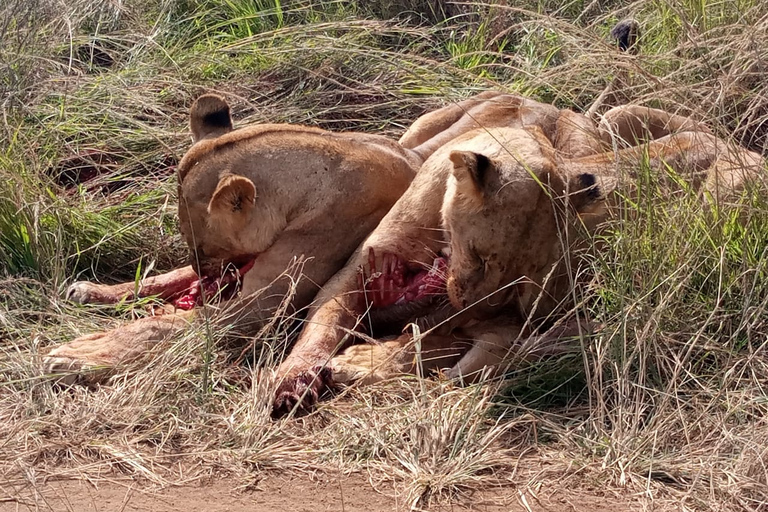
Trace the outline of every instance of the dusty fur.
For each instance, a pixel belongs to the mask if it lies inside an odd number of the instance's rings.
[[[553,114],[551,105],[543,105],[537,114],[534,102],[509,95],[487,94],[465,101],[477,116],[486,107],[483,117],[501,126],[507,113],[507,127],[471,129],[443,145],[428,158],[410,187],[348,263],[321,292],[309,323],[284,366],[316,365],[339,350],[348,331],[369,324],[358,317],[365,315],[355,274],[370,265],[370,254],[397,254],[404,260],[425,267],[436,254],[451,248],[446,290],[456,313],[453,320],[415,339],[424,368],[444,369],[447,376],[472,380],[498,371],[509,358],[538,356],[558,352],[567,341],[592,330],[589,321],[558,322],[558,314],[571,301],[574,275],[583,276],[578,270],[580,249],[589,246],[589,233],[610,214],[611,198],[620,181],[630,187],[635,171],[645,157],[659,174],[672,169],[702,191],[706,197],[721,201],[738,195],[748,181],[762,178],[763,159],[758,155],[722,141],[692,120],[645,107],[627,106],[610,110],[599,125],[569,110]],[[331,360],[331,366],[344,383],[359,378],[368,382],[414,369],[414,340],[405,335],[377,346],[354,345]],[[403,139],[424,155],[432,150],[430,140],[468,125],[453,106],[431,113],[415,123]],[[498,104],[528,104],[532,111],[521,117],[519,110],[497,109]],[[417,319],[402,317],[401,327]]]
[[[307,307],[320,287],[336,272],[407,187],[420,161],[420,157],[383,137],[355,133],[336,134],[309,127],[286,125],[258,125],[232,131],[227,122],[229,109],[219,96],[204,96],[192,107],[191,124],[196,141],[179,164],[179,206],[180,228],[190,250],[190,266],[149,280],[145,283],[107,286],[83,282],[71,286],[68,298],[81,302],[115,303],[127,297],[151,293],[168,294],[188,286],[198,275],[216,277],[230,264],[238,266],[256,257],[254,268],[243,277],[240,296],[225,305],[229,314],[214,313],[214,321],[226,326],[234,323],[239,333],[254,334],[281,305],[284,297],[292,293],[291,312]],[[140,357],[158,342],[186,328],[187,324],[203,316],[197,309],[189,313],[140,320],[137,327],[129,325],[104,333],[86,336],[51,350],[44,362],[46,373],[60,374],[98,366],[102,371],[88,376],[92,380],[103,378],[116,364]],[[305,260],[300,278],[285,272],[298,259]]]

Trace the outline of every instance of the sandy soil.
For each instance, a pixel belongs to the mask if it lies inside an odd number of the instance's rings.
[[[50,482],[36,489],[0,484],[0,512],[33,511],[50,511],[199,512],[219,511],[224,512],[316,512],[320,511],[363,512],[397,512],[410,510],[409,506],[396,498],[375,491],[363,476],[357,475],[338,477],[323,475],[312,477],[301,475],[274,475],[266,478],[247,491],[235,490],[232,482],[221,480],[208,482],[204,485],[173,487],[158,491],[143,489],[130,481],[117,480],[93,484],[82,481],[60,481]],[[562,489],[545,497],[511,488],[494,488],[473,494],[471,505],[459,502],[444,502],[424,509],[437,512],[458,512],[471,511],[494,512],[616,512],[641,510],[640,506],[619,498],[598,496],[593,493],[570,489]]]

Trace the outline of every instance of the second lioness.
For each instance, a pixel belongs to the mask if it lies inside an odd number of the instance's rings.
[[[229,302],[229,314],[215,313],[212,319],[244,333],[253,333],[289,295],[294,311],[309,305],[318,289],[341,267],[358,244],[369,234],[409,184],[422,158],[385,137],[354,133],[333,133],[311,127],[287,125],[259,125],[233,130],[228,104],[216,95],[204,95],[193,104],[190,123],[195,143],[179,164],[179,225],[190,250],[192,265],[145,281],[139,290],[140,295],[159,294],[167,298],[184,291],[197,280],[197,268],[208,282],[216,281],[229,266],[243,272],[241,294]],[[191,311],[139,320],[106,332],[87,335],[53,349],[46,358],[44,371],[55,374],[68,373],[70,381],[82,376],[92,379],[101,378],[119,363],[138,358],[170,334],[183,329],[199,314],[199,307]],[[67,296],[79,302],[113,303],[134,294],[135,283],[108,286],[80,281],[71,287]],[[286,271],[297,258],[304,257],[300,277]],[[99,367],[100,372],[78,375],[72,371]]]
[[[600,126],[578,114],[507,95],[487,93],[460,110],[451,107],[423,117],[409,136],[415,150],[427,154],[439,147],[425,162],[410,187],[348,263],[320,293],[309,322],[280,371],[287,376],[303,370],[318,374],[315,365],[330,364],[336,382],[359,379],[374,380],[414,369],[414,353],[409,335],[376,344],[358,344],[333,357],[351,330],[364,328],[375,336],[401,328],[420,317],[430,326],[441,323],[443,327],[421,340],[431,367],[446,368],[449,377],[469,376],[500,363],[515,343],[540,352],[555,346],[558,339],[583,327],[578,321],[549,331],[550,340],[539,339],[538,328],[553,324],[569,299],[574,285],[580,281],[574,249],[588,245],[580,234],[605,219],[607,200],[623,175],[630,184],[635,170],[646,156],[659,175],[672,169],[698,189],[705,189],[714,200],[738,193],[746,181],[765,179],[761,156],[712,136],[707,129],[691,119],[639,106],[620,107],[608,112]],[[313,391],[300,398],[286,388],[276,396],[276,409],[286,410],[317,395],[324,379],[317,379]],[[481,113],[486,121],[508,119],[507,127],[471,129]],[[466,117],[467,106],[478,114]],[[624,150],[610,151],[613,142]]]

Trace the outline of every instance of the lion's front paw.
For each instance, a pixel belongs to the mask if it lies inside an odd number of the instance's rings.
[[[189,315],[168,315],[147,318],[128,323],[109,331],[82,336],[69,343],[53,348],[43,359],[43,373],[57,378],[60,383],[96,382],[102,380],[119,364],[135,361],[147,354],[158,343],[181,331],[188,325]]]
[[[389,341],[377,344],[365,344],[353,345],[331,360],[331,366],[334,382],[342,384],[349,384],[356,382],[364,385],[371,384],[385,380],[404,372],[402,366],[396,360],[398,344],[393,347]]]
[[[43,359],[43,373],[51,377],[55,378],[57,383],[66,386],[71,386],[76,384],[80,379],[83,368],[82,362],[68,357],[60,357],[49,355]]]
[[[66,292],[66,299],[69,301],[80,304],[84,304],[103,303],[104,298],[102,291],[102,286],[97,284],[86,281],[78,281],[69,286]]]
[[[311,369],[303,371],[294,376],[285,377],[276,391],[272,416],[276,418],[282,417],[295,409],[302,412],[310,410],[317,402],[322,392],[333,385],[331,370],[327,367],[316,366]]]
[[[55,378],[58,384],[69,385],[98,381],[104,374],[104,370],[110,365],[107,357],[101,352],[104,345],[105,338],[110,333],[98,333],[81,337],[71,342],[55,348],[48,353],[43,359],[42,370],[45,375]]]

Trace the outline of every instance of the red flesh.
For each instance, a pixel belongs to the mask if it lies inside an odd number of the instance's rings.
[[[223,276],[216,278],[206,276],[193,282],[179,297],[172,301],[176,308],[183,310],[190,310],[197,306],[202,305],[204,297],[207,300],[213,297],[219,296],[223,299],[228,299],[233,297],[239,289],[241,278],[254,266],[255,258],[234,271],[227,271]]]
[[[360,286],[365,292],[365,307],[381,308],[396,305],[400,305],[437,295],[446,295],[446,289],[445,281],[447,270],[447,260],[442,257],[435,258],[431,267],[412,269],[407,267],[406,262],[396,255],[391,253],[384,253],[381,258],[380,265],[377,265],[376,256],[373,249],[369,249],[368,269],[361,269],[360,278]]]

